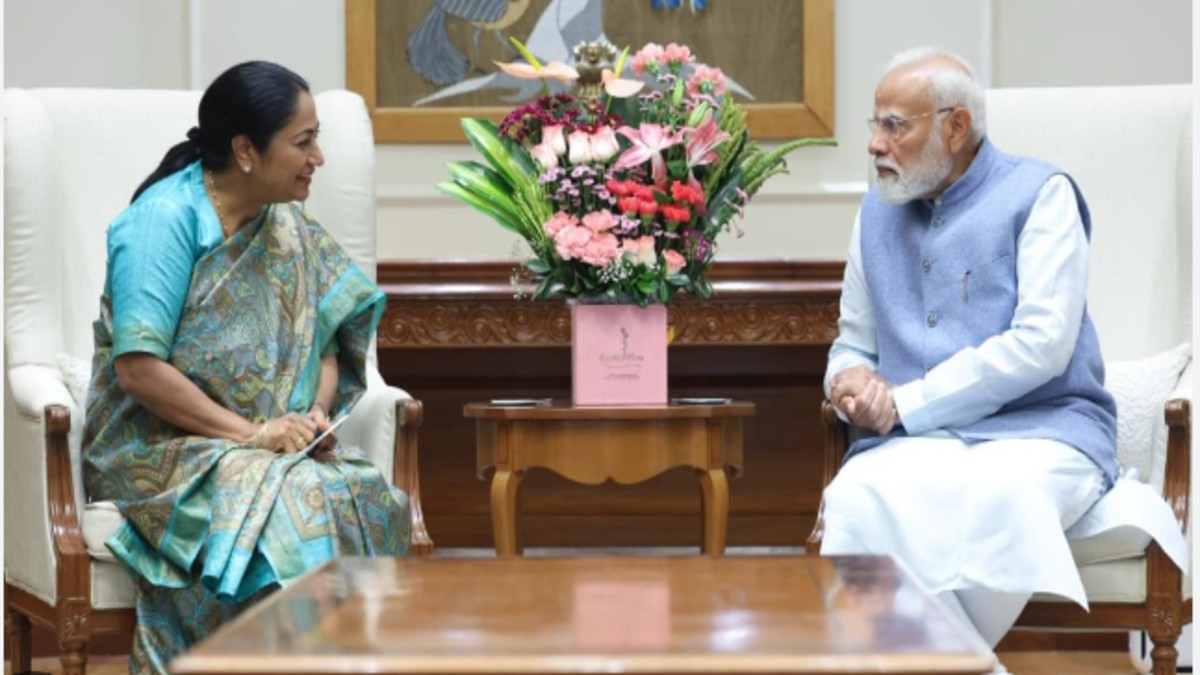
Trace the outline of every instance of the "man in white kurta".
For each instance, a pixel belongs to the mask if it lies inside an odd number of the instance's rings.
[[[961,58],[929,50],[915,50],[894,58],[876,91],[870,143],[878,178],[857,217],[848,253],[837,338],[830,354],[824,386],[841,415],[869,434],[851,447],[847,460],[824,495],[822,554],[889,553],[910,569],[949,610],[973,625],[992,647],[1012,625],[1033,592],[1056,593],[1086,606],[1086,598],[1064,534],[1115,481],[1115,405],[1103,387],[1103,367],[1096,335],[1086,311],[1090,217],[1083,197],[1067,174],[1039,162],[1003,154],[987,141],[982,90]]]

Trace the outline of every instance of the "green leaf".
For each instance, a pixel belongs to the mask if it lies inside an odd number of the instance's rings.
[[[687,175],[687,168],[686,159],[677,159],[667,161],[668,173],[673,177],[677,177],[681,178]]]
[[[531,272],[537,275],[545,275],[550,273],[551,269],[550,264],[540,259],[534,258],[525,261],[524,266]]]
[[[463,202],[498,222],[502,226],[524,237],[523,229],[520,222],[511,220],[512,215],[498,208],[487,200],[469,191],[457,183],[451,182],[443,182],[436,185],[440,191]]]
[[[542,280],[531,296],[535,299],[544,299],[550,296],[555,280],[553,276],[548,276]]]
[[[488,121],[474,118],[465,118],[460,122],[468,140],[492,167],[511,185],[518,185],[530,179],[532,161],[522,147],[509,139],[501,139],[495,125]]]
[[[511,197],[511,189],[503,181],[497,173],[475,162],[449,162],[447,167],[456,183],[475,195],[490,202],[497,209],[510,214],[513,221],[519,220],[517,207]]]

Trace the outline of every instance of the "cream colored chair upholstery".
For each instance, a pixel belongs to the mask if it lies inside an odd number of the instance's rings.
[[[5,91],[5,398],[4,425],[6,625],[14,671],[29,668],[29,619],[54,631],[62,648],[64,672],[83,672],[91,633],[132,629],[134,594],[130,578],[102,544],[120,524],[120,516],[110,503],[87,504],[82,486],[80,451],[83,400],[93,351],[92,322],[97,318],[104,275],[106,226],[129,201],[132,191],[195,122],[200,92],[61,89],[11,90]],[[315,97],[327,163],[318,172],[307,207],[373,278],[375,271],[374,139],[363,99],[347,91],[329,91]],[[421,516],[416,469],[416,433],[422,407],[401,390],[386,385],[376,369],[372,347],[367,394],[338,433],[342,440],[364,448],[381,470],[409,493],[414,507],[414,550],[425,553],[431,549]]]
[[[1035,156],[1060,166],[1074,177],[1089,203],[1092,219],[1089,307],[1107,362],[1107,386],[1118,400],[1118,453],[1126,469],[1137,468],[1140,478],[1165,492],[1191,548],[1189,505],[1192,289],[1192,87],[1168,86],[991,90],[988,94],[989,135],[1004,151]],[[1126,529],[1072,544],[1091,607],[1090,614],[1057,598],[1035,598],[1017,624],[1032,627],[1094,627],[1149,630],[1154,644],[1154,673],[1175,673],[1175,644],[1182,626],[1191,621],[1192,574],[1178,569],[1148,538]]]
[[[1092,224],[1088,309],[1096,326],[1107,364],[1106,383],[1118,403],[1118,454],[1123,465],[1164,494],[1191,549],[1189,508],[1192,248],[1192,90],[1190,85],[1128,87],[1012,89],[987,91],[987,135],[1004,152],[1035,157],[1059,166],[1073,177],[1089,202]],[[1147,630],[1155,644],[1152,654],[1155,674],[1175,673],[1175,642],[1183,625],[1191,622],[1191,571],[1180,570],[1147,536],[1129,527],[1120,529],[1071,543],[1090,603],[1090,613],[1062,599],[1037,596],[1018,620],[1018,628]],[[846,431],[827,402],[821,415],[828,428],[825,485],[831,481],[846,449]],[[809,540],[812,550],[820,546],[821,522]]]

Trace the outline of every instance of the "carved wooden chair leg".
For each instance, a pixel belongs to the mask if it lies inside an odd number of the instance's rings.
[[[1175,645],[1182,632],[1180,607],[1176,597],[1151,598],[1149,636],[1154,646],[1151,652],[1153,675],[1176,675],[1179,654]]]
[[[63,675],[86,675],[87,659],[87,642],[79,641],[73,641],[67,642],[59,641],[61,651],[60,658]]]
[[[18,612],[14,611],[10,607],[6,607],[6,640],[5,650],[9,660],[12,674],[29,672],[32,666],[31,661],[31,625],[29,619]]]

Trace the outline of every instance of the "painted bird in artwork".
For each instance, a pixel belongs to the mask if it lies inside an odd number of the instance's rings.
[[[670,10],[676,9],[681,6],[683,0],[651,0],[651,8],[657,10],[665,7]],[[694,14],[698,10],[702,10],[706,8],[707,0],[689,0],[691,10]]]
[[[431,84],[448,85],[461,81],[472,67],[478,64],[478,41],[483,30],[491,31],[507,50],[511,49],[501,32],[518,21],[528,8],[532,0],[434,0],[431,8],[409,37],[407,45],[408,61],[415,72]],[[446,28],[447,18],[465,21],[476,27],[473,37],[473,53],[470,61],[450,40]]]

